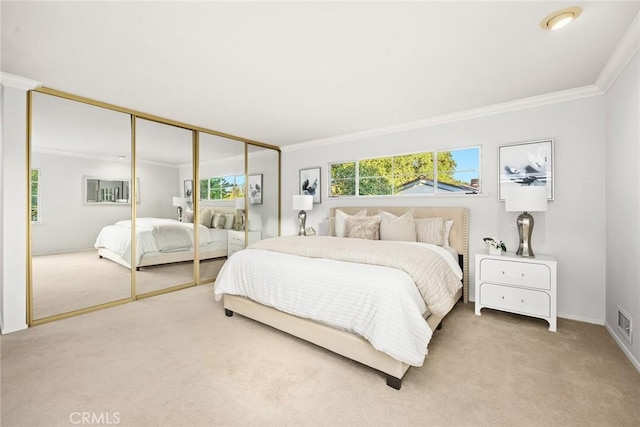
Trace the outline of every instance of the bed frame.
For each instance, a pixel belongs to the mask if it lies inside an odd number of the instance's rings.
[[[291,315],[253,301],[245,297],[225,294],[224,299],[225,315],[231,317],[235,312],[320,346],[341,355],[380,371],[386,374],[387,385],[397,390],[401,389],[401,381],[410,365],[399,361],[374,348],[362,337],[310,320]],[[334,218],[337,208],[348,214],[354,214],[365,208],[370,216],[381,210],[400,215],[413,208],[414,218],[424,218],[441,217],[455,220],[449,238],[451,247],[455,248],[462,257],[463,287],[458,292],[455,300],[462,299],[466,304],[468,296],[468,208],[430,207],[342,207],[330,209],[330,218]],[[441,329],[443,316],[431,316],[425,319],[432,330]]]
[[[194,258],[192,249],[188,251],[169,253],[147,257],[143,256],[136,267],[136,271],[139,271],[141,267],[146,267],[186,261],[193,261]],[[130,263],[123,259],[120,255],[105,248],[98,248],[98,254],[100,258],[106,258],[130,269],[131,267]],[[227,247],[223,249],[218,249],[206,251],[199,250],[199,259],[201,260],[224,257],[227,257]]]

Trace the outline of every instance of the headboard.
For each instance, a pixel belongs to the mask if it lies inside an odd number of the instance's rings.
[[[364,209],[367,209],[367,215],[375,215],[379,209],[388,212],[397,216],[400,216],[412,209],[414,218],[445,218],[454,220],[449,237],[449,242],[450,246],[456,249],[459,255],[462,255],[463,285],[463,301],[467,304],[469,293],[469,264],[468,241],[468,226],[469,212],[467,208],[453,207],[394,207],[361,206],[357,207],[340,207],[330,208],[330,234],[334,236],[334,221],[336,208],[350,215],[352,215]]]

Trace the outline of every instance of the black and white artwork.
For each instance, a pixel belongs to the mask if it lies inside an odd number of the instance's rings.
[[[249,204],[262,204],[263,202],[262,192],[263,188],[262,178],[263,174],[258,174],[254,175],[249,175],[248,180]]]
[[[300,170],[300,195],[309,195],[313,196],[313,203],[316,204],[321,203],[321,167],[305,169]]]
[[[553,200],[554,196],[554,191],[553,181],[554,177],[553,168],[553,139],[499,146],[499,201],[505,200],[505,193],[509,187],[520,186],[545,186],[547,189],[547,200]]]
[[[184,198],[189,202],[193,202],[193,180],[185,180],[184,183]]]

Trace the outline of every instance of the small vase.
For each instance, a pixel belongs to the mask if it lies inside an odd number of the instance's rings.
[[[489,254],[492,255],[502,255],[502,250],[501,248],[497,248],[492,246],[489,246]]]

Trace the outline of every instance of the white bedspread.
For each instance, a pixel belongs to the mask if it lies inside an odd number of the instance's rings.
[[[300,317],[312,319],[364,337],[377,349],[402,362],[415,366],[421,366],[427,353],[427,347],[433,333],[422,315],[427,311],[427,307],[414,281],[409,274],[399,269],[387,267],[319,258],[312,258],[252,248],[234,254],[224,265],[215,283],[215,299],[220,300],[223,294],[242,295],[263,304]],[[437,252],[445,257],[451,257],[447,252]]]
[[[185,223],[170,219],[154,218],[136,218],[136,265],[144,254],[157,252],[168,253],[189,250],[193,248],[193,223]],[[104,247],[128,260],[131,256],[131,220],[124,220],[103,228],[97,238],[95,244],[96,248]],[[212,237],[207,227],[199,224],[199,241],[201,246],[213,242]]]

